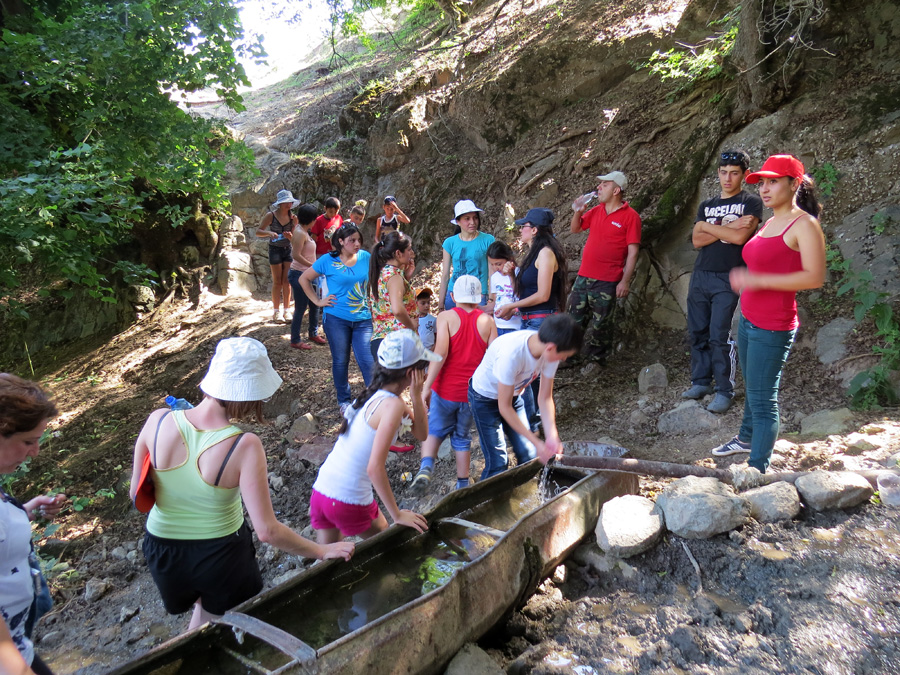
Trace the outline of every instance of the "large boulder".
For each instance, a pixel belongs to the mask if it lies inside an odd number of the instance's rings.
[[[829,435],[840,434],[846,431],[849,427],[853,416],[851,411],[847,407],[834,410],[825,410],[814,413],[805,417],[801,421],[801,434],[804,436],[811,436],[819,438],[823,438]]]
[[[636,495],[626,495],[612,499],[603,505],[595,531],[599,547],[606,553],[619,558],[626,558],[646,551],[657,542],[663,531],[663,514],[650,499]]]
[[[744,492],[740,495],[750,504],[750,515],[759,522],[766,523],[792,519],[799,514],[801,506],[797,489],[788,482],[777,482]]]
[[[816,335],[816,354],[822,364],[829,365],[843,358],[848,352],[844,341],[857,324],[850,318],[838,317],[819,329]]]
[[[850,508],[869,500],[874,493],[874,489],[868,481],[858,474],[846,472],[815,471],[797,479],[795,485],[805,503],[814,510],[819,511]]]
[[[714,478],[689,476],[677,480],[670,484],[657,500],[657,505],[664,513],[666,527],[676,535],[692,539],[702,539],[737,528],[745,524],[749,516],[749,504],[729,487]]]
[[[257,289],[256,277],[254,273],[250,254],[235,250],[226,250],[221,253],[218,262],[218,281],[221,292],[225,295],[249,295]]]
[[[706,410],[702,405],[695,400],[689,400],[681,403],[675,408],[660,415],[658,422],[658,432],[665,434],[676,434],[680,435],[693,434],[704,431],[721,429],[723,425],[722,417]]]

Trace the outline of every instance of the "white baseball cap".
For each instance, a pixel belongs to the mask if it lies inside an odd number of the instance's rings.
[[[273,368],[264,345],[256,339],[245,337],[222,339],[218,344],[206,375],[200,384],[200,389],[209,396],[224,401],[242,402],[259,401],[266,399],[273,395],[282,383],[282,379]]]
[[[605,175],[597,176],[597,180],[602,181],[611,181],[618,185],[620,189],[625,190],[628,182],[625,174],[619,171],[613,171]]]
[[[441,356],[429,350],[425,349],[417,333],[409,329],[403,329],[389,333],[384,339],[378,349],[377,356],[380,365],[389,369],[399,369],[409,367],[422,360],[437,362],[442,360]]]
[[[477,277],[470,275],[461,275],[455,282],[453,286],[453,299],[455,303],[466,303],[479,304],[482,300],[482,286],[480,281]]]
[[[276,196],[276,201],[272,205],[273,208],[283,203],[291,202],[291,209],[295,208],[301,204],[300,200],[296,200],[293,196],[291,191],[287,190],[280,190]]]
[[[477,212],[478,213],[484,213],[484,210],[478,208],[472,200],[462,200],[457,202],[454,208],[455,218],[449,222],[455,225],[458,224],[457,219],[465,214]]]

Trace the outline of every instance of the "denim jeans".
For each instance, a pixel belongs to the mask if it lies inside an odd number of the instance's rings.
[[[468,391],[469,407],[478,432],[481,446],[485,461],[485,466],[481,476],[482,480],[502,472],[508,468],[508,451],[504,436],[504,432],[509,440],[518,463],[521,464],[537,457],[536,450],[532,443],[513,430],[500,413],[498,400],[483,396],[475,391],[470,382]],[[529,427],[521,396],[515,396],[513,400],[513,408],[524,425]]]
[[[752,445],[748,465],[764,473],[768,467],[779,429],[779,415],[778,396],[782,371],[795,337],[797,330],[777,331],[761,329],[749,322],[742,315],[739,320],[738,337],[738,348],[740,365],[745,385],[745,403],[742,423],[738,436],[739,440]]]
[[[370,349],[371,338],[373,327],[370,319],[359,321],[349,321],[328,313],[325,317],[324,328],[332,355],[332,374],[339,404],[351,402],[351,393],[348,378],[351,346],[367,387],[371,380],[374,363]]]
[[[291,324],[290,337],[291,344],[296,344],[300,342],[300,332],[303,315],[309,308],[309,317],[308,326],[310,338],[316,337],[317,331],[319,307],[310,301],[301,287],[299,281],[303,272],[291,269],[288,273],[288,280],[293,291],[294,303],[294,312]]]
[[[471,450],[471,438],[472,416],[468,402],[456,402],[443,399],[436,391],[432,391],[430,404],[428,412],[428,434],[437,438],[442,442],[449,434],[452,450],[459,452],[466,452]]]

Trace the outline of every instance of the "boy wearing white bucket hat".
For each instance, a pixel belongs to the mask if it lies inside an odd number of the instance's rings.
[[[283,381],[272,367],[262,342],[246,337],[221,340],[200,387],[206,396],[197,407],[187,410],[157,410],[150,415],[135,444],[132,492],[136,491],[136,477],[149,452],[156,498],[147,520],[143,554],[169,614],[179,614],[194,609],[189,628],[194,628],[220,615],[259,592],[263,587],[250,531],[242,513],[245,507],[259,539],[292,554],[320,559],[335,558],[350,559],[354,545],[345,543],[324,546],[311,542],[278,521],[273,510],[268,487],[266,454],[257,435],[243,432],[230,420],[261,416],[262,401],[272,396]]]
[[[442,269],[438,305],[439,309],[452,309],[454,303],[447,295],[448,288],[452,287],[460,276],[467,275],[476,276],[484,289],[488,288],[489,271],[487,257],[487,249],[495,240],[494,236],[480,231],[482,210],[478,208],[472,200],[462,200],[456,203],[454,210],[455,217],[450,223],[460,226],[460,232],[446,239],[443,243]],[[485,304],[488,296],[484,295],[480,304]]]

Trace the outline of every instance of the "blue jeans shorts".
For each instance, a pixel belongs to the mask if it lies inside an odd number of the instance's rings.
[[[451,446],[454,451],[461,452],[471,451],[471,432],[473,421],[468,402],[454,402],[443,399],[433,390],[428,415],[428,433],[442,441],[450,434],[451,440]]]

